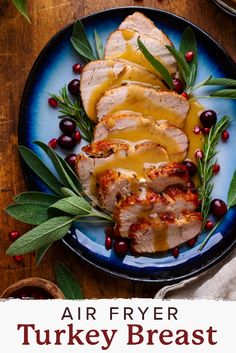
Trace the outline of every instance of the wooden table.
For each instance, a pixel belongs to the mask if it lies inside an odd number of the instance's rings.
[[[38,1],[28,0],[29,14],[32,20],[31,26],[17,13],[11,2],[3,6],[0,0],[0,72],[1,76],[0,95],[0,124],[1,129],[0,142],[0,208],[1,212],[0,235],[0,293],[9,285],[19,279],[31,276],[38,276],[55,281],[54,267],[55,261],[63,261],[75,274],[81,284],[86,298],[143,297],[152,297],[158,288],[156,284],[142,284],[112,277],[95,269],[77,257],[60,242],[53,245],[39,266],[35,267],[33,254],[25,255],[23,263],[18,264],[11,258],[4,254],[10,243],[8,236],[9,231],[16,229],[23,233],[27,230],[27,226],[15,221],[6,215],[4,208],[11,203],[14,195],[26,190],[19,162],[17,150],[17,128],[19,105],[24,85],[31,67],[42,48],[53,35],[64,26],[78,18],[105,9],[119,6],[136,5],[154,7],[169,11],[187,18],[205,30],[217,40],[229,53],[236,60],[236,49],[235,44],[236,32],[235,19],[224,13],[210,0],[146,0],[142,1],[116,0],[99,0],[95,1],[87,0],[80,1],[76,0],[44,0]]]

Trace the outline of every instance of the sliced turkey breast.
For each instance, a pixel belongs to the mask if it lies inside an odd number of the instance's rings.
[[[156,166],[152,166],[145,170],[145,176],[148,186],[153,189],[157,192],[161,192],[165,190],[168,186],[178,184],[185,186],[188,186],[190,183],[190,178],[188,170],[186,166],[181,164],[175,163],[169,164],[164,164]]]
[[[171,75],[175,76],[177,69],[177,64],[175,59],[163,43],[157,38],[151,37],[149,36],[130,29],[120,29],[122,30],[117,30],[111,33],[107,41],[105,49],[105,59],[112,59],[116,58],[128,60],[129,61],[142,66],[148,70],[154,73],[161,78],[160,74],[150,63],[139,49],[138,42],[138,37],[153,56],[164,65]]]
[[[159,217],[173,219],[177,217],[184,212],[191,212],[197,209],[198,205],[198,196],[196,192],[188,188],[186,189],[180,185],[178,186],[172,186],[171,188],[167,188],[163,194],[159,194],[151,189],[144,189],[138,194],[129,195],[118,203],[114,210],[114,218],[116,222],[115,230],[121,237],[129,237],[129,229],[131,225],[141,218],[149,219],[154,219]]]
[[[181,128],[184,126],[187,114],[189,113],[190,106],[186,98],[173,92],[165,91],[158,91],[152,88],[142,86],[133,84],[134,85],[127,85],[112,89],[107,91],[97,104],[97,116],[100,121],[105,116],[112,113],[120,111],[132,111],[141,113],[146,117],[151,117],[155,120],[166,120],[171,124]]]
[[[170,159],[170,161],[181,162],[185,159],[188,148],[188,137],[182,130],[174,126],[163,120],[155,121],[147,118],[143,118],[141,114],[129,112],[119,112],[107,116],[96,126],[94,134],[94,140],[110,139],[115,140],[122,140],[135,142],[145,140],[150,140],[160,144],[166,149]]]
[[[168,45],[172,45],[171,41],[170,40],[150,19],[143,14],[139,12],[134,12],[133,14],[126,17],[119,27],[119,29],[130,29],[149,36],[158,39],[164,43],[162,44]]]
[[[161,251],[165,251],[173,248],[193,238],[198,235],[201,231],[202,225],[202,217],[200,212],[188,212],[190,213],[181,214],[180,218],[169,219],[164,221],[159,218],[153,219],[143,219],[139,220],[130,227],[129,236],[132,240],[131,245],[132,252],[138,254],[149,253],[153,253]]]
[[[96,121],[96,104],[103,94],[109,89],[116,86],[119,86],[124,83],[131,82],[140,82],[152,86],[159,87],[164,89],[164,85],[158,78],[156,75],[148,71],[141,66],[125,61],[111,60],[97,60],[90,62],[85,66],[81,75],[80,84],[80,89],[83,106],[88,116],[94,121]]]

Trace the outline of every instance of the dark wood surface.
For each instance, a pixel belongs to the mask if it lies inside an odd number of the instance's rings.
[[[74,273],[80,282],[86,298],[143,297],[152,297],[158,289],[157,285],[137,283],[113,277],[97,270],[79,259],[60,242],[53,245],[39,266],[35,267],[33,254],[24,256],[24,261],[18,265],[12,258],[5,255],[6,250],[10,244],[8,234],[11,230],[16,229],[23,233],[27,230],[27,226],[13,220],[5,214],[4,209],[16,194],[26,190],[18,158],[17,147],[18,111],[23,88],[30,69],[41,49],[54,34],[64,26],[78,18],[108,8],[130,5],[136,5],[153,7],[163,9],[185,17],[205,30],[211,35],[227,50],[234,60],[236,59],[236,49],[235,44],[236,32],[235,19],[224,13],[210,0],[148,0],[140,1],[118,0],[99,0],[95,1],[87,0],[80,1],[76,0],[43,0],[39,1],[29,0],[29,14],[32,20],[32,25],[28,24],[16,11],[10,1],[6,3],[0,0],[0,130],[0,210],[1,214],[0,231],[0,293],[8,286],[17,280],[31,276],[36,276],[55,281],[54,267],[55,261],[63,261]]]

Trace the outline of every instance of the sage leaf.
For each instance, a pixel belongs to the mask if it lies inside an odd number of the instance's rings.
[[[216,91],[213,92],[209,95],[210,97],[232,99],[236,99],[236,89],[224,89]]]
[[[181,75],[182,76],[184,80],[186,85],[186,89],[190,87],[190,79],[189,81],[190,73],[190,68],[183,54],[177,50],[177,49],[172,46],[166,46],[167,48],[174,57],[176,59]]]
[[[100,37],[96,30],[94,30],[94,35],[96,47],[96,49],[99,59],[103,59],[104,57],[104,50],[102,42]]]
[[[236,170],[235,170],[228,192],[228,207],[232,207],[236,205]]]
[[[78,54],[82,56],[85,61],[92,61],[97,59],[97,58],[91,50],[77,39],[78,38],[72,37],[71,36],[71,41],[72,45],[74,48],[78,53]]]
[[[140,50],[143,54],[145,57],[150,63],[157,71],[162,77],[165,81],[169,87],[169,88],[173,88],[173,81],[171,76],[169,72],[165,66],[153,56],[139,38],[138,39],[138,45]]]
[[[46,253],[50,247],[51,247],[52,243],[50,244],[40,248],[37,250],[36,251],[35,256],[36,266],[38,266]]]
[[[13,0],[13,3],[16,8],[20,13],[30,24],[31,22],[27,12],[27,0]]]
[[[60,288],[64,295],[66,299],[83,299],[84,297],[79,283],[72,272],[63,264],[61,263],[56,263],[55,267],[55,271],[57,283],[59,288]]]
[[[19,238],[9,247],[6,254],[11,256],[25,254],[46,246],[64,237],[70,228],[71,225],[75,219],[68,216],[62,216],[56,217],[51,219],[40,225],[34,228]]]
[[[198,67],[198,63],[197,54],[198,56],[197,49],[197,44],[195,35],[193,29],[190,27],[188,27],[184,30],[183,35],[181,40],[180,49],[180,54],[181,52],[184,57],[187,52],[192,51],[194,54],[193,60],[189,63],[186,64],[190,67],[189,81],[189,87],[193,86],[194,83],[196,79]]]
[[[44,143],[40,141],[35,141],[34,143],[44,150],[44,151],[48,156],[53,164],[62,182],[64,187],[67,187],[72,189],[78,194],[80,194],[79,191],[75,185],[73,181],[68,174],[65,169],[63,165],[65,165],[66,162],[61,162],[62,159],[48,146]],[[78,183],[78,179],[76,176],[76,180]],[[81,191],[81,187],[80,185],[80,189]]]
[[[74,25],[73,28],[73,30],[72,37],[76,39],[86,47],[92,52],[93,51],[87,36],[86,32],[82,23],[80,20],[77,20]]]
[[[236,80],[227,78],[214,78],[210,77],[203,85],[211,85],[211,86],[215,85],[231,87],[236,87]]]
[[[8,206],[5,210],[7,214],[16,219],[19,221],[29,224],[34,225],[38,225],[48,220],[48,216],[47,212],[48,206],[44,204],[24,203],[20,204],[13,204]]]
[[[29,192],[24,192],[14,197],[14,201],[17,203],[24,203],[37,204],[49,206],[54,203],[60,198],[55,195],[51,195],[51,194],[33,191]]]
[[[26,163],[33,171],[50,189],[56,193],[56,194],[61,195],[61,189],[63,185],[60,182],[49,169],[35,153],[26,147],[24,146],[19,146],[19,151],[22,157]]]
[[[76,196],[72,196],[70,197],[64,198],[51,205],[50,208],[55,208],[71,215],[84,217],[85,216],[86,216],[91,212],[92,208],[90,204],[84,199],[81,197]]]

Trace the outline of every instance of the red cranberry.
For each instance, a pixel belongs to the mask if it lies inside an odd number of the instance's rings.
[[[14,230],[10,232],[9,235],[10,240],[13,241],[17,240],[20,236],[20,235],[19,231],[16,231]]]
[[[73,95],[78,95],[80,91],[80,81],[77,79],[75,79],[71,81],[68,85],[68,91]]]
[[[74,136],[70,136],[63,134],[58,138],[57,142],[58,144],[61,148],[69,150],[74,148],[76,143],[75,144],[75,140]]]
[[[79,143],[81,140],[81,135],[80,131],[77,130],[74,134],[74,136],[76,143]]]
[[[182,81],[176,78],[173,79],[174,91],[179,94],[181,94],[182,93],[184,89],[184,85],[183,85]]]
[[[82,70],[82,65],[79,63],[75,63],[77,64],[74,64],[72,68],[73,68],[73,72],[77,74],[81,74]]]
[[[22,292],[21,290],[17,296],[17,298],[24,299],[31,297],[30,296],[30,295],[26,290],[22,290]]]
[[[125,255],[127,252],[129,248],[129,245],[126,239],[119,238],[121,239],[115,239],[113,247],[115,252],[119,255]]]
[[[187,245],[190,247],[193,247],[195,244],[197,240],[196,236],[195,238],[193,238],[187,241]]]
[[[186,51],[185,58],[188,63],[189,63],[193,60],[194,56],[194,52],[192,51],[188,51],[187,53]]]
[[[210,208],[213,215],[218,218],[222,218],[227,212],[227,207],[224,201],[220,199],[215,199],[211,201]]]
[[[227,141],[229,138],[229,134],[227,130],[224,130],[221,135],[221,138],[223,142]]]
[[[31,294],[31,297],[35,299],[36,300],[46,299],[46,298],[41,292],[34,290],[33,290]]]
[[[112,247],[112,238],[110,236],[106,236],[105,242],[105,246],[106,250],[110,250]]]
[[[178,258],[179,254],[179,247],[176,247],[172,249],[172,253],[173,257]]]
[[[212,170],[213,174],[217,174],[220,170],[220,165],[216,163],[212,166]]]
[[[205,228],[206,230],[210,230],[214,228],[214,222],[211,220],[207,220],[205,224]]]
[[[77,155],[75,154],[70,154],[66,156],[65,159],[65,160],[72,169],[74,168],[77,157]]]
[[[197,170],[197,166],[193,162],[189,160],[185,160],[184,162],[183,160],[183,163],[187,168],[190,176],[194,176],[196,174]]]
[[[199,149],[198,148],[195,152],[195,158],[198,159],[203,159],[203,152]]]
[[[49,105],[54,108],[56,108],[58,106],[58,102],[56,101],[57,100],[51,97],[48,99],[48,101]]]
[[[202,131],[204,135],[208,135],[210,132],[210,128],[206,127],[205,126],[202,130]]]
[[[65,118],[61,120],[59,126],[62,132],[64,132],[66,134],[70,135],[74,133],[76,128],[76,123],[72,120],[68,118]]]
[[[199,134],[200,133],[202,129],[201,130],[200,126],[196,125],[193,130],[193,131],[195,134]]]
[[[184,92],[180,95],[182,96],[187,99],[188,99],[189,96],[188,96],[187,92]]]
[[[23,256],[21,255],[15,255],[17,256],[13,256],[14,261],[18,263],[21,263],[23,260]]]
[[[207,111],[203,111],[200,115],[200,120],[204,127],[208,127],[209,128],[216,124],[217,119],[217,115],[216,115],[215,111],[211,110],[205,110]]]
[[[53,149],[55,149],[57,146],[57,140],[58,139],[54,138],[50,140],[48,144],[49,147]]]

